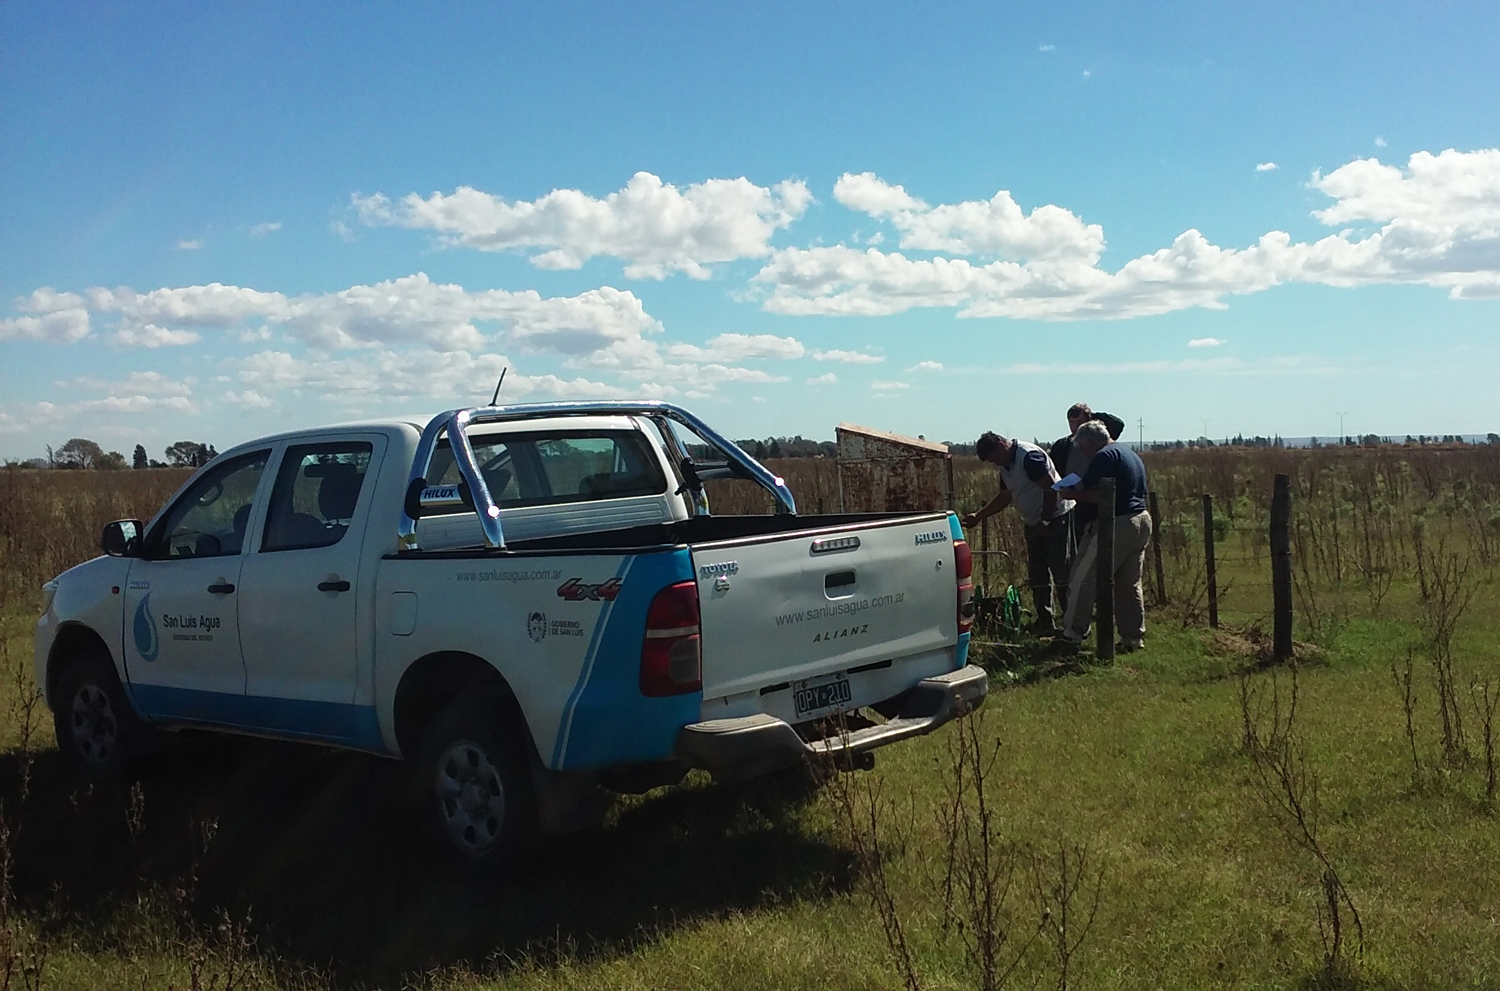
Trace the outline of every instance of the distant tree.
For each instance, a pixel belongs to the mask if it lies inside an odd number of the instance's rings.
[[[105,454],[96,466],[101,469],[110,470],[122,470],[128,467],[127,462],[123,454],[117,451],[112,451]]]
[[[1487,443],[1491,445],[1500,445],[1500,433],[1491,432],[1487,434]]]
[[[132,469],[146,469],[149,465],[149,460],[146,450],[142,444],[136,444],[132,457]]]
[[[53,463],[59,468],[72,469],[88,469],[100,467],[105,455],[101,447],[96,442],[83,438],[72,438],[63,444],[52,456]]]
[[[207,464],[217,453],[212,446],[190,441],[180,441],[168,446],[164,451],[170,466],[199,468]]]

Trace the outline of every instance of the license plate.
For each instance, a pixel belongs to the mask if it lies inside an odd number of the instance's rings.
[[[850,684],[847,679],[840,678],[835,680],[796,689],[794,693],[796,713],[801,715],[840,705],[847,705],[852,699]]]

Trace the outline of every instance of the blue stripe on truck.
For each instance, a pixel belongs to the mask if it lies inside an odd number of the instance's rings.
[[[564,755],[567,749],[578,701],[590,677],[597,655],[599,644],[616,600],[610,600],[603,604],[597,617],[579,676],[565,704],[556,739],[550,767],[555,770],[561,768]],[[614,576],[624,582],[635,559],[632,555],[623,559]]]
[[[570,700],[554,758],[554,767],[572,769],[670,759],[681,727],[700,719],[702,692],[659,698],[642,696],[639,686],[639,667],[647,610],[654,596],[665,586],[694,578],[690,553],[686,548],[640,555],[631,560],[618,596],[596,632],[597,643]]]

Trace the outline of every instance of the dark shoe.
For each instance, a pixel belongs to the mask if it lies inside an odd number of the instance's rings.
[[[1049,653],[1061,656],[1073,656],[1079,653],[1083,647],[1081,643],[1070,639],[1063,635],[1053,640],[1049,646]]]
[[[1030,631],[1036,637],[1042,639],[1049,639],[1059,636],[1061,632],[1054,624],[1049,623],[1036,622],[1032,624]]]
[[[1144,641],[1119,641],[1115,646],[1115,650],[1116,654],[1130,654],[1142,650],[1144,646]]]

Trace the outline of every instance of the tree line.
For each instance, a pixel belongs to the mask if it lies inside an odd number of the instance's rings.
[[[48,468],[66,470],[111,470],[169,468],[196,468],[204,466],[218,454],[213,445],[187,440],[175,442],[164,449],[165,461],[150,458],[144,446],[137,443],[130,458],[117,451],[105,451],[100,444],[90,439],[74,437],[55,449],[48,445],[46,458],[36,458],[29,461],[8,461],[4,466],[8,468]]]

